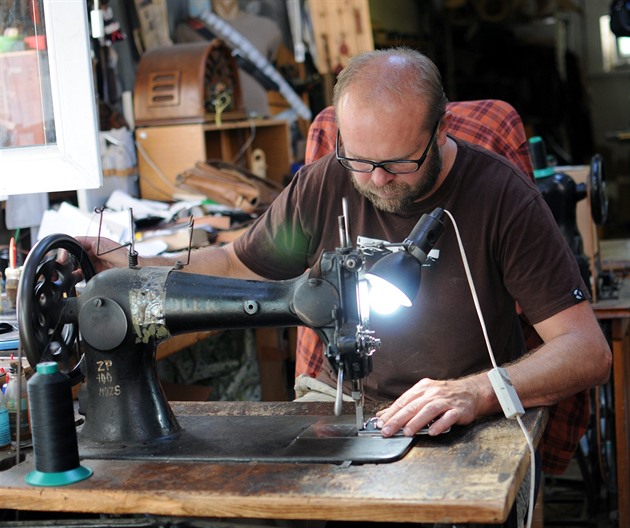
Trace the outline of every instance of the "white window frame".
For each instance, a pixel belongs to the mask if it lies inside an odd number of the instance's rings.
[[[102,184],[102,175],[98,136],[98,125],[95,94],[92,76],[91,55],[88,28],[86,3],[82,0],[43,0],[46,39],[47,43],[56,143],[47,145],[27,146],[0,149],[0,195],[8,195],[77,190],[81,201],[81,190],[99,188]]]

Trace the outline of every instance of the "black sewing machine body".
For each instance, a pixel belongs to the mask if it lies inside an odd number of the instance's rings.
[[[359,322],[352,295],[348,295],[351,304],[345,311],[341,309],[345,289],[355,290],[357,275],[346,270],[331,269],[334,278],[341,277],[340,284],[305,276],[289,281],[269,282],[232,279],[197,275],[166,268],[111,269],[95,276],[77,299],[78,321],[85,347],[85,397],[81,399],[81,410],[87,417],[81,434],[86,440],[101,442],[143,442],[175,434],[180,428],[162,393],[155,367],[155,352],[158,343],[172,335],[214,329],[223,329],[305,325],[313,327],[330,342],[329,357],[338,357],[336,341],[355,343]],[[358,353],[355,346],[350,352],[369,357],[369,349]],[[352,329],[352,335],[343,336],[343,329]]]
[[[339,375],[335,408],[336,421],[305,424],[295,429],[297,420],[269,425],[285,435],[283,442],[273,442],[277,451],[260,455],[262,459],[293,457],[299,452],[304,460],[335,460],[381,460],[400,456],[412,444],[409,438],[388,439],[382,454],[373,436],[357,435],[363,427],[363,380],[372,370],[372,355],[381,342],[369,329],[367,262],[395,264],[394,275],[415,276],[409,293],[413,299],[419,286],[421,266],[443,229],[444,211],[438,208],[430,215],[424,215],[411,232],[394,253],[386,247],[350,248],[346,230],[341,229],[342,246],[323,254],[314,269],[294,279],[279,281],[258,281],[201,275],[185,272],[181,263],[173,267],[140,267],[132,257],[129,266],[95,273],[93,265],[77,241],[67,235],[52,235],[39,242],[30,252],[24,266],[18,294],[18,317],[21,343],[32,366],[44,361],[55,361],[74,383],[83,382],[78,399],[85,422],[79,435],[80,446],[106,446],[107,456],[140,456],[138,449],[126,455],[120,450],[132,445],[145,452],[143,456],[171,458],[189,445],[188,459],[198,459],[199,451],[220,451],[233,440],[233,419],[225,426],[232,432],[206,431],[206,423],[188,424],[188,432],[180,424],[162,390],[156,371],[156,350],[159,343],[173,335],[207,330],[302,325],[315,329],[325,345],[325,355]],[[343,380],[351,381],[356,417],[354,424],[341,418]],[[238,431],[245,438],[257,439],[258,428]],[[357,441],[363,446],[357,454]],[[157,444],[169,447],[157,450]],[[335,441],[321,441],[333,436]],[[348,437],[356,440],[349,446]]]
[[[20,329],[29,361],[33,364],[52,359],[68,367],[73,346],[81,347],[80,373],[84,381],[80,394],[80,411],[86,418],[79,438],[88,443],[140,444],[176,436],[181,428],[164,395],[157,376],[155,357],[157,344],[173,335],[206,330],[304,325],[315,329],[326,344],[326,355],[335,366],[346,370],[348,380],[366,377],[371,370],[371,355],[378,343],[369,333],[367,319],[361,315],[358,294],[364,271],[364,258],[359,251],[342,249],[322,255],[317,278],[311,273],[286,281],[255,281],[200,275],[166,267],[133,267],[112,269],[95,274],[88,269],[88,279],[79,295],[75,289],[77,268],[90,266],[77,242],[64,235],[53,235],[52,239],[42,241],[29,255],[20,287]],[[71,255],[62,262],[57,259],[57,249],[63,249]],[[73,342],[79,328],[80,343]]]

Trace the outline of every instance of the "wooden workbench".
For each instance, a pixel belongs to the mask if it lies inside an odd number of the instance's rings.
[[[616,299],[601,300],[593,304],[593,308],[598,319],[605,321],[610,321],[613,359],[612,375],[614,398],[616,467],[619,523],[620,527],[630,526],[630,282],[627,278],[620,282],[620,287]]]
[[[622,271],[630,269],[630,239],[609,239],[600,241],[601,265],[602,271]]]
[[[95,472],[90,478],[64,487],[32,487],[25,483],[24,476],[34,469],[32,455],[24,462],[0,474],[0,493],[3,509],[112,514],[148,514],[166,516],[384,521],[501,523],[508,517],[518,489],[529,468],[529,453],[525,439],[517,423],[498,416],[467,427],[457,427],[439,437],[422,436],[402,459],[391,463],[356,465],[305,463],[221,462],[209,463],[102,460],[87,459],[81,462]],[[324,403],[199,402],[173,403],[175,415],[277,415],[332,414],[332,404]],[[538,443],[548,416],[543,409],[527,411],[523,421]],[[344,412],[352,412],[352,407],[345,407]]]

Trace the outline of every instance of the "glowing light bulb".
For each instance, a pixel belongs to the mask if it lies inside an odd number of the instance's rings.
[[[402,306],[408,307],[412,304],[409,298],[398,288],[380,277],[373,275],[368,275],[368,279],[370,283],[370,291],[369,295],[370,303],[370,308],[375,312],[382,315],[387,315],[395,312]]]

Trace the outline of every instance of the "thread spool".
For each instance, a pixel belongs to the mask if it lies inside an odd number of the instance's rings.
[[[74,483],[91,476],[92,470],[81,465],[79,459],[77,435],[74,422],[74,412],[70,378],[59,370],[56,362],[44,362],[37,365],[36,372],[28,382],[27,387],[30,406],[32,437],[35,460],[35,470],[26,475],[25,479],[28,484],[39,486],[58,486]]]

